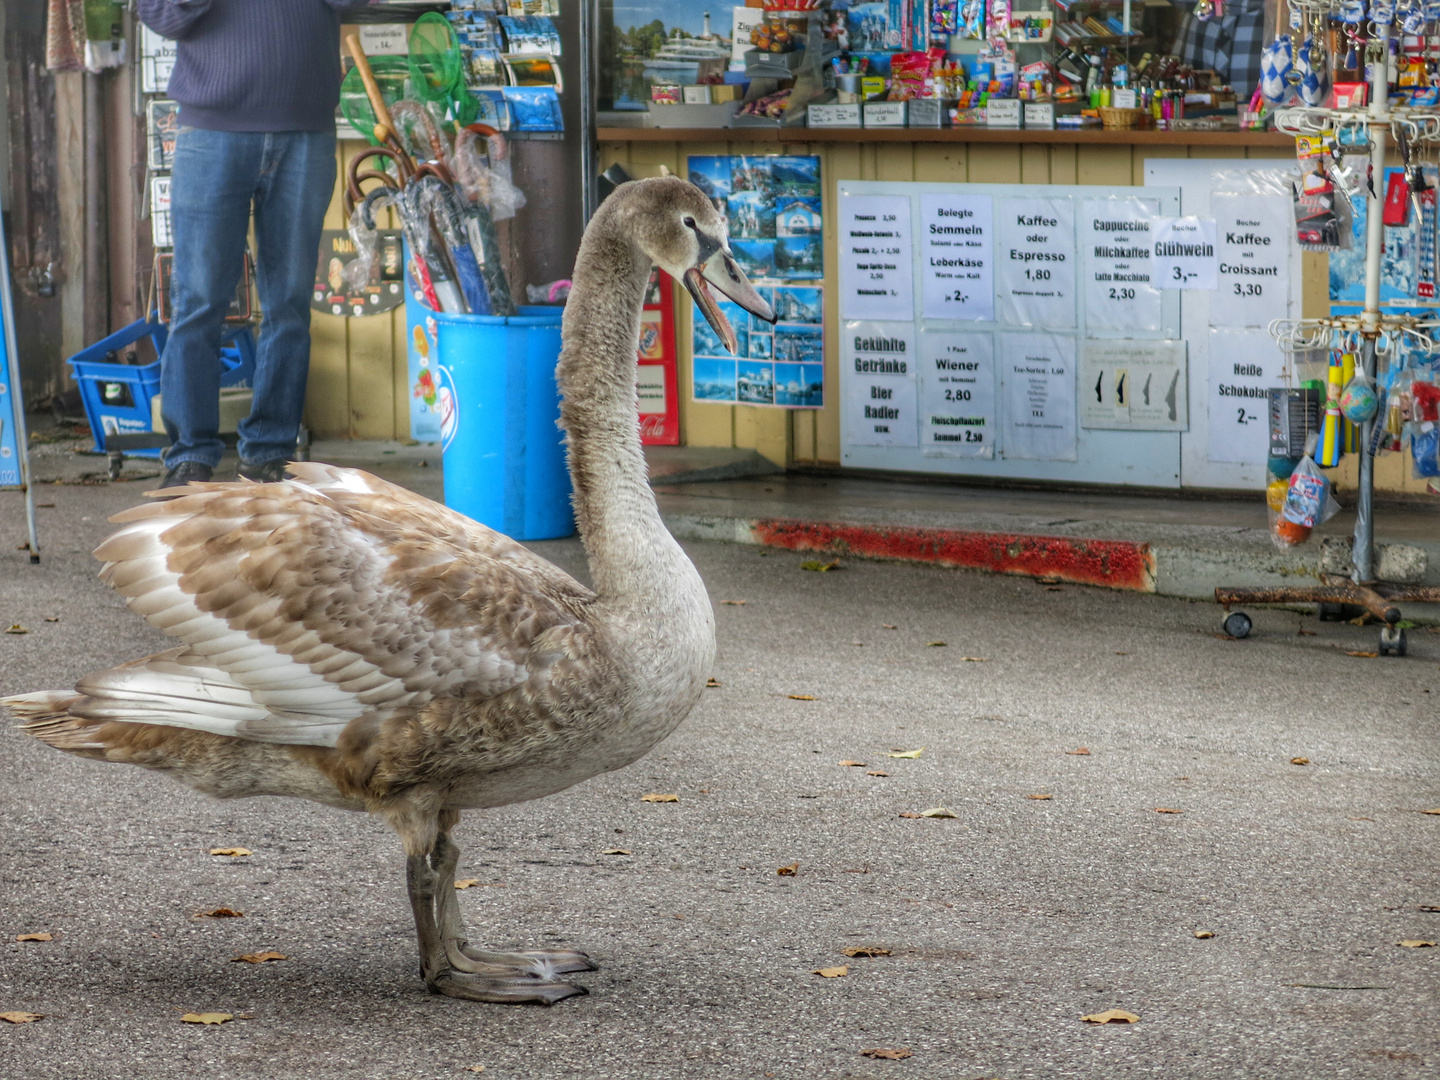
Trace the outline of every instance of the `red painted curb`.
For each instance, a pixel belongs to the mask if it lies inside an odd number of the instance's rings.
[[[1155,592],[1155,560],[1148,544],[1108,540],[1091,540],[1016,534],[971,532],[942,529],[824,523],[787,520],[757,520],[750,522],[754,538],[762,545],[800,551],[813,551],[870,558],[925,562],[1006,574],[1030,576],[1139,592]]]

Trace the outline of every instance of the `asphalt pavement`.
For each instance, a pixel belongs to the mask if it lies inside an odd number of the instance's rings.
[[[505,1080],[565,1078],[1248,1078],[1432,1078],[1440,1072],[1440,947],[1401,947],[1400,941],[1440,941],[1440,801],[1440,634],[1413,629],[1407,658],[1370,658],[1375,630],[1263,610],[1248,641],[1220,639],[1215,605],[914,565],[852,561],[824,573],[801,568],[808,556],[739,545],[687,542],[717,604],[717,684],[676,734],[640,762],[539,802],[466,816],[457,834],[472,938],[499,947],[578,946],[601,966],[577,978],[591,993],[550,1008],[488,1006],[428,995],[419,978],[398,842],[375,820],[289,800],[211,801],[151,772],[69,758],[0,724],[0,1012],[44,1014],[32,1023],[0,1023],[0,1080],[181,1077],[426,1080],[476,1075]],[[89,552],[146,483],[41,485],[42,564],[26,565],[19,495],[0,492],[0,622],[29,632],[0,635],[0,694],[69,686],[81,675],[167,646],[98,581]],[[533,546],[580,576],[583,554],[575,540]],[[1132,1024],[1082,1022],[1110,1008],[1140,1017]],[[232,958],[273,949],[287,959],[251,965]],[[234,1016],[219,1026],[181,1022],[204,1011]],[[910,1051],[898,1061],[861,1055],[871,1049]],[[250,848],[247,857],[212,857],[214,847]],[[195,918],[227,906],[243,917]]]

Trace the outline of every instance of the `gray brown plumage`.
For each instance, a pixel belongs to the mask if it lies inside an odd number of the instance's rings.
[[[705,282],[765,318],[774,316],[730,259],[722,220],[697,188],[669,177],[624,185],[601,207],[583,241],[565,314],[559,376],[576,514],[596,588],[589,589],[513,541],[428,500],[364,473],[315,463],[292,464],[284,483],[196,484],[115,516],[120,528],[97,549],[103,576],[148,623],[175,639],[179,647],[83,678],[74,690],[21,695],[3,701],[35,738],[79,756],[152,768],[213,796],[284,795],[377,814],[402,838],[425,979],[433,991],[478,1000],[551,1002],[584,991],[555,976],[593,966],[580,952],[493,953],[468,946],[450,881],[459,853],[448,837],[462,811],[541,797],[636,760],[675,728],[702,693],[714,652],[713,616],[700,576],[662,524],[648,484],[638,433],[635,366],[642,295],[652,261],[684,283],[727,342],[734,339]]]

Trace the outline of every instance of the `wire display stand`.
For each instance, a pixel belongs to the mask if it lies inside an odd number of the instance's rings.
[[[1371,23],[1371,47],[1378,47],[1378,58],[1371,65],[1369,106],[1344,109],[1301,107],[1284,109],[1275,115],[1278,130],[1296,135],[1361,128],[1369,135],[1372,185],[1367,184],[1364,287],[1364,305],[1359,313],[1313,319],[1275,320],[1268,329],[1286,351],[1330,349],[1337,339],[1360,339],[1360,366],[1373,384],[1379,355],[1405,347],[1433,353],[1440,333],[1440,315],[1420,316],[1383,310],[1380,302],[1383,237],[1382,201],[1375,188],[1386,174],[1386,139],[1392,132],[1415,145],[1440,143],[1440,115],[1434,109],[1390,108],[1388,90],[1389,25]],[[1323,575],[1321,585],[1265,588],[1216,588],[1215,599],[1225,609],[1224,629],[1231,637],[1247,637],[1253,624],[1245,612],[1231,609],[1242,604],[1316,603],[1321,618],[1343,618],[1345,607],[1360,608],[1380,622],[1379,655],[1406,655],[1407,644],[1398,603],[1440,603],[1440,587],[1377,582],[1373,522],[1374,460],[1370,450],[1374,424],[1382,421],[1376,416],[1362,425],[1351,577]],[[1300,1],[1304,11],[1326,13],[1336,10],[1331,0]]]

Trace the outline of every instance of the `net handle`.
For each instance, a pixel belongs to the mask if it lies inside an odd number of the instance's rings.
[[[394,131],[389,111],[362,46],[358,33],[352,32],[346,36],[346,43],[364,84],[366,92],[377,120],[376,138],[382,143],[386,141],[386,136]]]

